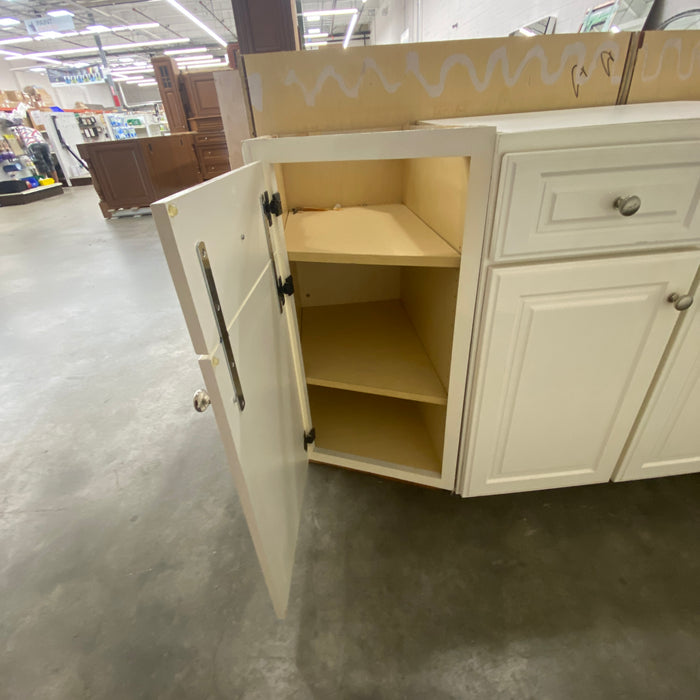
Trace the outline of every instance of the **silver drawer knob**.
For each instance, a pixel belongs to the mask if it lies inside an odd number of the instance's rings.
[[[193,399],[193,403],[194,407],[197,412],[201,413],[205,412],[211,403],[210,397],[204,390],[200,389],[194,395]]]
[[[622,216],[632,216],[641,208],[641,198],[635,195],[626,195],[617,197],[614,202],[614,206]]]
[[[687,309],[692,305],[694,300],[692,295],[681,295],[677,293],[672,293],[667,299],[668,302],[673,304],[675,309],[679,311],[683,311]]]

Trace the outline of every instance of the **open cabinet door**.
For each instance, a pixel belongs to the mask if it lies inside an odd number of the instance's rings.
[[[267,221],[260,201],[266,191],[265,172],[261,163],[254,163],[151,205],[168,264],[199,362],[242,505],[277,616],[285,617],[308,463],[305,441],[304,416],[298,379],[298,367],[293,352],[295,324],[292,301],[279,292]]]

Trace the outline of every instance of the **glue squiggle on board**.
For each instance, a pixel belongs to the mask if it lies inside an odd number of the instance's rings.
[[[504,45],[493,51],[489,57],[482,78],[474,61],[464,53],[453,54],[445,59],[441,67],[438,82],[431,83],[421,72],[419,53],[412,51],[406,54],[405,76],[414,75],[430,98],[438,98],[444,91],[449,73],[458,65],[466,69],[474,89],[478,92],[484,92],[488,87],[499,68],[505,84],[509,87],[516,85],[529,64],[538,60],[540,67],[540,79],[544,85],[554,84],[570,69],[566,67],[574,60],[575,66],[579,68],[573,78],[573,86],[576,96],[582,85],[589,81],[595,70],[606,69],[605,61],[601,62],[601,55],[607,53],[614,62],[620,50],[618,43],[607,41],[601,43],[586,63],[587,50],[583,42],[577,42],[567,45],[559,57],[558,65],[555,70],[550,70],[548,59],[542,46],[534,46],[526,54],[513,71],[509,66],[508,48]],[[296,85],[301,89],[306,105],[313,107],[327,80],[333,80],[348,98],[356,99],[367,76],[371,72],[375,74],[388,94],[394,94],[403,84],[403,79],[397,82],[387,79],[375,59],[367,58],[362,61],[361,73],[356,82],[347,81],[332,64],[324,67],[310,88],[298,76],[294,68],[288,72],[283,82],[286,87]],[[253,74],[248,76],[256,87],[251,92],[251,103],[258,112],[263,110],[262,86],[259,74]],[[605,70],[613,83],[619,83],[619,77]]]
[[[641,76],[642,82],[650,82],[656,80],[660,75],[665,59],[667,51],[676,51],[676,74],[679,80],[683,81],[687,80],[694,74],[696,62],[700,65],[700,42],[696,43],[689,55],[688,61],[687,70],[683,70],[681,65],[683,44],[681,38],[669,38],[665,42],[659,56],[658,64],[654,73],[647,73],[649,52],[645,51],[642,65]]]

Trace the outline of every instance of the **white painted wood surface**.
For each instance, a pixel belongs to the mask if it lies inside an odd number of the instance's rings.
[[[245,141],[243,145],[244,161],[249,162],[259,160],[268,164],[374,160],[385,159],[428,158],[456,156],[469,158],[469,178],[459,276],[457,311],[455,319],[449,378],[444,446],[440,476],[367,458],[358,458],[317,448],[312,451],[319,461],[450,490],[454,489],[464,405],[464,392],[484,240],[484,230],[496,138],[495,127],[481,127],[464,129],[441,129],[316,135],[299,137],[261,138]]]
[[[634,248],[651,248],[683,243],[700,243],[700,141],[673,143],[639,144],[506,154],[503,159],[494,226],[492,257],[495,261],[579,253],[604,252]],[[614,207],[615,198],[634,194],[641,198],[641,208],[633,216],[623,217]]]
[[[290,334],[296,327],[292,302],[280,312],[273,266],[269,254],[259,197],[266,188],[265,173],[261,164],[253,164],[155,203],[152,208],[177,292],[196,351],[238,493],[276,613],[283,618],[287,606],[308,463],[303,444],[305,422]],[[246,401],[244,411],[238,405],[216,324],[196,249],[197,241],[205,242]]]
[[[483,334],[479,350],[475,396],[471,409],[465,495],[480,495],[550,488],[608,481],[675,325],[678,312],[665,299],[671,292],[688,289],[700,260],[700,252],[690,252],[490,269]]]
[[[614,481],[621,481],[692,473],[700,470],[700,311],[697,290],[694,304],[687,311],[681,312],[681,323],[659,372],[646,404],[632,434],[631,439],[616,471]]]

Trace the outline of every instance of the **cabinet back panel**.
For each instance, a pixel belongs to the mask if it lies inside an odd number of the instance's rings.
[[[456,250],[461,251],[464,230],[467,200],[470,159],[461,157],[434,157],[426,158],[408,159],[404,161],[404,170],[402,202]]]
[[[345,207],[353,206],[400,203],[402,199],[402,176],[403,160],[366,160],[364,161],[334,161],[299,163],[285,163],[281,167],[286,195],[286,204],[289,209],[305,207],[309,208],[330,209],[339,203]]]
[[[303,307],[367,302],[398,299],[400,295],[400,268],[390,266],[297,262],[295,266],[296,270],[295,283],[298,290],[297,305]]]
[[[442,268],[413,268],[403,267],[401,271],[401,299],[412,323],[444,387],[449,387],[449,379],[458,287],[459,270]]]

